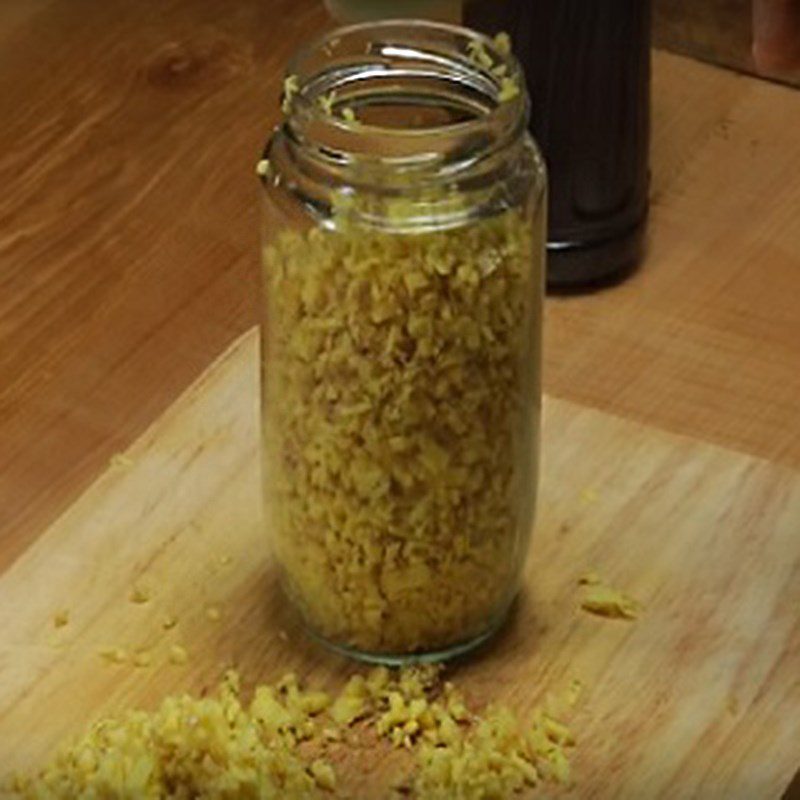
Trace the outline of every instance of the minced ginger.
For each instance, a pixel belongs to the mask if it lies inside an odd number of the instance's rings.
[[[96,723],[88,733],[61,749],[49,765],[34,775],[13,777],[6,788],[12,798],[59,800],[88,797],[160,799],[165,798],[199,798],[223,800],[246,797],[297,799],[348,795],[333,766],[330,748],[347,747],[347,729],[355,723],[372,730],[375,736],[412,751],[413,766],[382,795],[437,800],[507,798],[544,782],[565,783],[569,780],[568,750],[573,744],[572,734],[562,722],[542,710],[535,711],[531,723],[523,723],[505,707],[490,707],[480,714],[468,708],[460,692],[450,683],[441,681],[437,667],[422,667],[393,672],[383,668],[352,677],[337,699],[320,690],[305,690],[291,673],[275,684],[256,687],[249,704],[243,702],[237,673],[228,672],[216,696],[193,698],[185,695],[167,697],[154,713],[135,711]]]
[[[580,603],[582,609],[594,615],[608,618],[632,620],[637,618],[641,611],[641,605],[633,598],[621,591],[607,584],[597,573],[589,572],[582,576],[577,583],[585,588]]]
[[[264,413],[266,508],[286,586],[312,628],[328,640],[365,651],[395,653],[443,649],[483,633],[505,609],[515,591],[530,521],[534,443],[538,371],[535,333],[540,271],[532,262],[531,223],[513,211],[451,229],[401,234],[342,224],[335,231],[285,232],[265,251],[268,320],[263,327],[265,368]]]

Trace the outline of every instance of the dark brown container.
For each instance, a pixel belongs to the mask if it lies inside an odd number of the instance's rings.
[[[548,288],[555,290],[576,290],[616,282],[630,273],[642,259],[648,202],[648,172],[650,85],[651,0],[470,0],[465,6],[465,25],[492,34],[505,30],[511,35],[515,52],[524,67],[532,102],[531,129],[548,163],[550,186],[548,250]]]

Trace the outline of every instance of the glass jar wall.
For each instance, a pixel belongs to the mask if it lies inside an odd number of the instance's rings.
[[[288,68],[283,99],[284,119],[272,136],[259,167],[264,189],[263,238],[262,399],[265,520],[286,591],[313,635],[340,650],[364,659],[387,662],[444,658],[476,646],[498,627],[516,594],[534,517],[540,408],[540,337],[545,234],[545,176],[539,152],[527,132],[527,99],[519,68],[504,46],[468,30],[442,24],[406,21],[359,25],[337,30],[298,54]]]

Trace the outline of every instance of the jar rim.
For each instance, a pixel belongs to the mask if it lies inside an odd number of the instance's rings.
[[[528,181],[535,178],[542,189],[544,169],[538,149],[527,131],[529,104],[521,69],[505,40],[504,46],[482,34],[460,26],[417,20],[398,19],[364,23],[334,29],[300,50],[289,62],[282,100],[284,117],[266,144],[258,172],[265,190],[291,197],[324,226],[334,226],[344,218],[372,228],[414,230],[460,226],[471,219],[496,213],[517,203]],[[349,120],[343,111],[351,104],[359,116]],[[504,97],[502,91],[510,83],[514,91]]]
[[[497,39],[465,27],[442,22],[400,18],[365,22],[334,28],[296,51],[286,67],[282,105],[286,120],[301,125],[313,124],[334,129],[339,136],[356,135],[360,137],[376,135],[413,146],[415,140],[432,136],[467,137],[493,127],[502,139],[515,138],[526,131],[529,106],[523,71],[508,47],[500,48]],[[409,76],[397,64],[417,60],[421,67],[439,67],[442,77],[450,67],[456,79],[465,82],[472,81],[472,88],[483,92],[485,105],[473,118],[419,126],[386,126],[332,112],[331,105],[322,100],[321,88],[332,86],[331,93],[336,94],[337,78],[319,81],[325,61],[333,62],[338,58],[352,61],[338,79],[355,81],[357,69],[379,64],[384,76]],[[347,53],[348,45],[365,43],[361,53]]]

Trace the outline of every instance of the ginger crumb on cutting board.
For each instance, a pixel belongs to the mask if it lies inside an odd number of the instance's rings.
[[[110,466],[122,469],[128,469],[134,466],[135,462],[131,457],[122,453],[114,453],[110,459]]]
[[[591,504],[597,502],[599,499],[599,494],[597,490],[593,487],[586,487],[581,491],[580,496],[581,503],[585,505]]]
[[[589,613],[606,618],[632,620],[638,618],[641,612],[641,605],[631,597],[623,592],[608,585],[597,573],[589,572],[579,578],[578,583],[585,589],[580,604],[581,609]]]
[[[136,667],[146,667],[152,665],[152,658],[151,654],[147,651],[140,651],[135,653],[132,659],[132,664]]]
[[[151,598],[148,590],[144,587],[137,585],[135,585],[131,591],[129,598],[131,603],[138,604],[145,604],[149,602]]]
[[[169,660],[172,664],[179,665],[183,665],[187,663],[189,658],[187,650],[182,645],[171,645],[169,652]]]
[[[292,673],[273,684],[257,686],[248,703],[243,701],[238,674],[229,670],[215,696],[196,698],[185,695],[166,697],[156,712],[130,711],[117,718],[98,721],[86,734],[61,750],[49,764],[35,774],[13,776],[6,786],[10,797],[19,798],[105,796],[113,780],[113,796],[161,798],[177,797],[174,787],[180,786],[181,795],[211,799],[237,797],[331,798],[348,796],[326,748],[348,748],[343,732],[356,725],[408,752],[405,777],[385,795],[428,800],[508,798],[536,785],[569,782],[568,750],[575,744],[569,728],[550,710],[537,709],[525,720],[503,706],[490,706],[476,713],[452,683],[442,681],[440,668],[431,665],[394,671],[381,667],[353,676],[335,699],[319,689],[306,689]],[[362,741],[358,746],[362,758],[371,758]],[[136,769],[120,770],[121,764],[134,764]],[[567,703],[574,692],[575,680],[567,693]]]
[[[112,664],[125,664],[128,660],[128,653],[124,648],[118,647],[105,647],[100,649],[99,654],[103,659]]]
[[[70,613],[68,609],[62,609],[55,612],[53,616],[53,624],[55,628],[62,628],[66,626],[69,622],[70,617]]]

